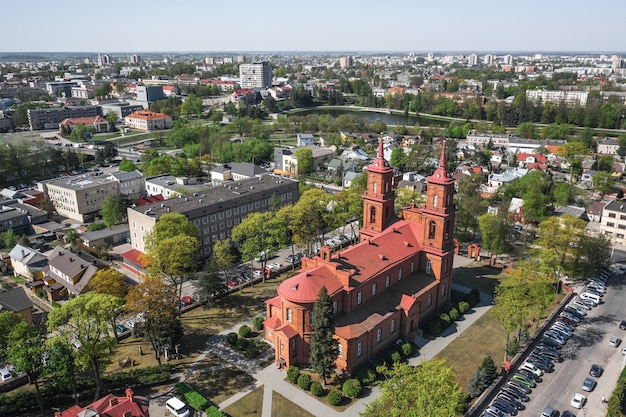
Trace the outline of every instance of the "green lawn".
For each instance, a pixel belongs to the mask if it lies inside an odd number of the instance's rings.
[[[262,412],[264,388],[262,385],[246,395],[239,400],[223,410],[227,414],[232,417],[262,417]],[[283,410],[289,409],[291,410],[293,406],[298,407],[294,404],[291,404],[290,408],[284,408]]]

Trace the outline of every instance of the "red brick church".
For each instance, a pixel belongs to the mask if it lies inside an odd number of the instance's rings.
[[[370,361],[399,339],[410,339],[421,333],[419,328],[425,320],[449,304],[454,247],[453,238],[455,211],[453,200],[455,182],[445,167],[445,149],[442,149],[439,167],[428,179],[426,203],[420,208],[412,206],[402,209],[401,221],[394,214],[394,170],[384,158],[381,141],[377,157],[368,168],[368,185],[363,198],[364,216],[360,242],[339,252],[331,253],[331,247],[323,246],[318,256],[303,259],[300,273],[282,282],[278,288],[278,295],[266,301],[265,338],[275,346],[275,362],[281,367],[299,364],[308,364],[314,303],[321,288],[325,286],[332,300],[333,309],[336,315],[336,336],[339,354],[336,368],[351,374]]]

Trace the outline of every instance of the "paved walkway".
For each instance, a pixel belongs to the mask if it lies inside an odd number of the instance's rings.
[[[368,404],[380,395],[379,387],[373,387],[367,396],[357,400],[349,408],[342,412],[338,412],[327,405],[324,398],[318,400],[286,380],[286,372],[278,369],[274,363],[262,369],[259,365],[262,361],[258,359],[250,360],[244,355],[230,348],[224,341],[225,336],[231,332],[237,332],[240,326],[244,324],[251,325],[251,321],[246,321],[238,324],[218,334],[208,338],[205,350],[184,373],[175,375],[174,378],[183,381],[190,375],[205,370],[198,366],[207,355],[218,355],[230,365],[234,366],[251,375],[257,382],[219,404],[219,408],[223,409],[236,402],[247,394],[260,386],[264,386],[262,413],[262,417],[271,417],[272,401],[273,392],[277,392],[310,413],[318,417],[358,417],[360,413],[364,412]],[[423,361],[435,357],[438,353],[489,310],[493,302],[490,296],[481,293],[481,299],[478,305],[460,321],[444,331],[442,335],[433,340],[421,339],[419,354],[409,360],[410,364],[415,366]],[[454,261],[455,269],[467,265],[471,260],[457,256]],[[453,285],[453,289],[469,293],[469,288]],[[161,394],[156,400],[160,403],[164,401],[165,394]],[[263,355],[273,355],[272,349],[268,349]]]

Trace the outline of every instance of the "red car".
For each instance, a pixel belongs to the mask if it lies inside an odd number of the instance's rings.
[[[182,298],[181,296],[181,300],[185,305],[189,305],[193,303],[193,299],[189,296],[183,296]]]

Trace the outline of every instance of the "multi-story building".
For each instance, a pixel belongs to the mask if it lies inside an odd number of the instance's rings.
[[[142,102],[151,103],[156,101],[165,99],[162,85],[136,85],[136,100]]]
[[[283,175],[295,176],[299,175],[298,162],[295,154],[297,149],[303,148],[307,148],[311,149],[313,158],[313,170],[318,169],[322,167],[333,159],[334,151],[329,148],[324,148],[314,145],[310,145],[292,149],[282,148],[275,148],[274,153],[275,173]]]
[[[124,396],[119,397],[109,394],[86,406],[82,407],[75,405],[63,411],[55,411],[54,417],[83,417],[90,416],[97,417],[101,416],[122,417],[149,417],[149,400],[144,397],[134,395],[132,389],[126,388]]]
[[[165,114],[153,112],[149,110],[139,110],[130,114],[124,118],[126,126],[134,129],[146,131],[161,130],[171,128],[173,123],[171,117]]]
[[[78,175],[56,178],[39,182],[38,189],[45,193],[47,199],[51,201],[59,215],[81,222],[85,222],[93,220],[98,213],[106,197],[118,194],[118,182],[110,177],[101,177],[86,175]]]
[[[615,244],[626,245],[626,203],[622,201],[614,200],[604,206],[600,221],[600,228],[601,234],[605,236]]]
[[[130,62],[133,63],[138,63],[142,62],[141,56],[137,54],[132,54],[130,57]]]
[[[340,58],[340,67],[343,68],[351,68],[353,65],[353,60],[352,56],[345,56]]]
[[[278,199],[282,205],[294,203],[299,199],[298,182],[272,175],[240,181],[229,186],[220,186],[211,188],[204,191],[191,194],[183,194],[176,198],[129,208],[128,213],[128,221],[130,229],[132,251],[145,253],[145,240],[160,217],[164,214],[170,212],[182,213],[198,228],[200,241],[200,255],[204,260],[211,255],[212,246],[216,241],[230,237],[232,228],[240,223],[249,213],[270,210],[273,197]]]
[[[597,153],[604,155],[617,155],[620,145],[618,141],[614,138],[605,137],[599,140],[597,146]]]
[[[123,119],[130,114],[136,111],[144,110],[144,106],[137,104],[132,104],[125,102],[122,103],[118,102],[112,103],[104,103],[100,104],[104,116],[111,112],[116,113],[119,119]]]
[[[45,83],[47,92],[50,96],[55,97],[61,94],[67,97],[71,97],[72,87],[76,87],[80,84],[76,81],[55,81],[53,82],[49,82]]]
[[[183,194],[191,194],[205,191],[211,186],[200,183],[194,178],[180,177],[175,177],[169,174],[162,174],[156,176],[145,178],[145,188],[147,196],[155,196],[160,195],[165,198],[169,198],[176,197]]]
[[[244,64],[240,65],[240,81],[239,83],[242,89],[265,88],[272,86],[272,71],[267,61],[248,64]]]
[[[572,91],[550,90],[526,90],[526,98],[530,101],[535,102],[540,101],[543,103],[550,102],[557,103],[563,102],[569,106],[585,106],[588,98],[588,92],[584,91]]]
[[[221,185],[252,178],[255,177],[261,177],[269,174],[269,172],[255,164],[243,162],[239,163],[233,163],[218,165],[213,168],[210,173],[211,177],[211,181],[213,185]]]
[[[52,129],[56,129],[59,127],[59,123],[65,119],[102,116],[102,108],[99,106],[67,106],[63,107],[42,109],[28,109],[27,112],[30,130]]]
[[[283,369],[292,365],[309,363],[311,338],[314,320],[313,307],[321,288],[325,287],[331,299],[336,322],[334,338],[337,342],[338,354],[336,365],[339,370],[351,374],[374,359],[399,339],[415,340],[425,320],[449,304],[454,246],[453,239],[455,212],[453,201],[455,181],[445,167],[445,157],[442,151],[439,168],[429,177],[426,203],[421,209],[414,206],[403,209],[403,221],[394,217],[393,169],[384,158],[381,140],[378,156],[368,168],[368,184],[364,197],[364,226],[361,232],[361,242],[332,255],[329,246],[322,246],[319,257],[303,258],[301,272],[278,285],[278,296],[266,301],[265,339],[275,346],[275,363]]]
[[[114,172],[110,174],[109,178],[118,183],[118,192],[127,196],[129,199],[134,200],[143,195],[145,191],[145,181],[142,173],[137,170],[127,172],[123,171]]]

